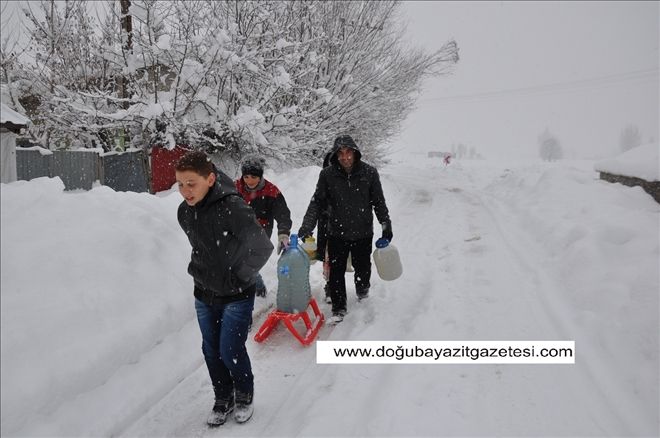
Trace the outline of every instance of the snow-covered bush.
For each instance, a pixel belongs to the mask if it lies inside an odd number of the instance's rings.
[[[377,163],[383,158],[383,146],[397,131],[414,104],[414,95],[426,75],[447,74],[458,60],[458,47],[452,39],[432,54],[402,45],[403,28],[397,18],[398,1],[371,2],[283,1],[272,2],[189,0],[164,1],[146,0],[108,2],[103,4],[74,1],[64,3],[45,0],[26,9],[32,39],[28,52],[18,63],[2,65],[12,79],[11,86],[25,102],[32,101],[31,115],[36,122],[33,135],[50,148],[74,145],[112,147],[124,144],[143,148],[155,143],[170,147],[178,143],[192,144],[234,159],[255,151],[296,164],[317,163],[336,135],[349,132],[357,139],[366,158]]]

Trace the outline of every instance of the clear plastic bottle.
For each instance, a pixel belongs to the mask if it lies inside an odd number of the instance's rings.
[[[298,237],[295,233],[290,236],[290,243],[288,248],[282,254],[277,263],[277,267],[278,285],[276,303],[277,309],[284,312],[293,313],[297,313],[305,311],[311,298],[311,290],[309,280],[309,272],[310,266],[309,259],[305,252],[301,249],[298,243]]]

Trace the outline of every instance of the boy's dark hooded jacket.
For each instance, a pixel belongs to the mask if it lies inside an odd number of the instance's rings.
[[[299,232],[301,236],[310,235],[315,226],[320,215],[326,210],[328,216],[327,235],[349,241],[373,237],[373,221],[372,208],[375,213],[379,223],[384,223],[391,228],[390,219],[378,173],[375,168],[361,161],[361,153],[358,147],[348,136],[349,142],[336,142],[331,152],[330,164],[320,172],[315,192],[309,205]],[[345,171],[339,163],[337,153],[342,146],[349,147],[355,151],[355,158],[353,167],[350,174]]]
[[[245,291],[254,284],[257,273],[264,265],[273,251],[273,246],[262,227],[256,220],[253,209],[247,205],[237,192],[232,180],[222,172],[216,171],[217,180],[203,200],[191,207],[184,200],[178,208],[178,219],[192,246],[192,253],[188,271],[195,279],[195,297],[211,306],[215,300],[230,301],[247,295]]]

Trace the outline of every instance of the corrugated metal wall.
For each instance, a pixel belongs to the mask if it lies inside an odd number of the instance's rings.
[[[97,150],[61,151],[48,151],[44,149],[28,148],[30,149],[17,148],[16,152],[17,168],[17,176],[19,180],[28,180],[44,176],[53,177],[57,176],[63,181],[66,190],[91,189],[96,180],[118,191],[148,192],[149,188],[149,175],[148,162],[144,151],[127,152],[119,154],[113,153],[101,156]]]
[[[51,169],[51,177],[57,176],[61,178],[64,183],[66,190],[74,190],[79,189],[90,190],[96,180],[100,180],[99,175],[100,157],[97,151],[89,151],[81,150],[79,151],[54,151]]]
[[[53,157],[52,153],[46,151],[46,154],[42,154],[39,150],[16,148],[17,174],[17,180],[29,180],[40,177],[50,177],[50,170]]]
[[[126,152],[119,154],[106,154],[101,157],[102,184],[110,187],[116,191],[149,192],[149,176],[148,161],[146,155],[143,151],[136,151],[134,152]]]

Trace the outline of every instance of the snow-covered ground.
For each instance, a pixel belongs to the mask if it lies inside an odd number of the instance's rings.
[[[213,431],[204,424],[213,399],[193,309],[192,282],[186,271],[190,247],[176,220],[176,209],[181,200],[179,193],[146,194],[118,193],[101,186],[87,192],[64,192],[61,180],[44,178],[1,186],[1,427],[3,436],[449,436],[461,435],[536,436],[658,436],[659,232],[660,207],[644,190],[599,181],[592,162],[524,163],[456,162],[445,168],[439,160],[409,154],[380,171],[394,226],[394,239],[402,258],[405,274],[395,282],[382,282],[373,270],[371,298],[358,304],[349,280],[349,314],[340,326],[323,326],[319,338],[329,340],[576,340],[575,365],[316,365],[315,347],[302,347],[282,328],[261,345],[248,341],[256,380],[254,419],[242,426],[231,422]],[[282,174],[265,173],[286,195],[297,231],[320,170],[312,166]],[[257,328],[275,302],[275,255],[262,272],[270,291],[266,299],[257,299],[254,317]],[[310,275],[314,295],[321,299],[323,283],[320,265],[315,264]]]

